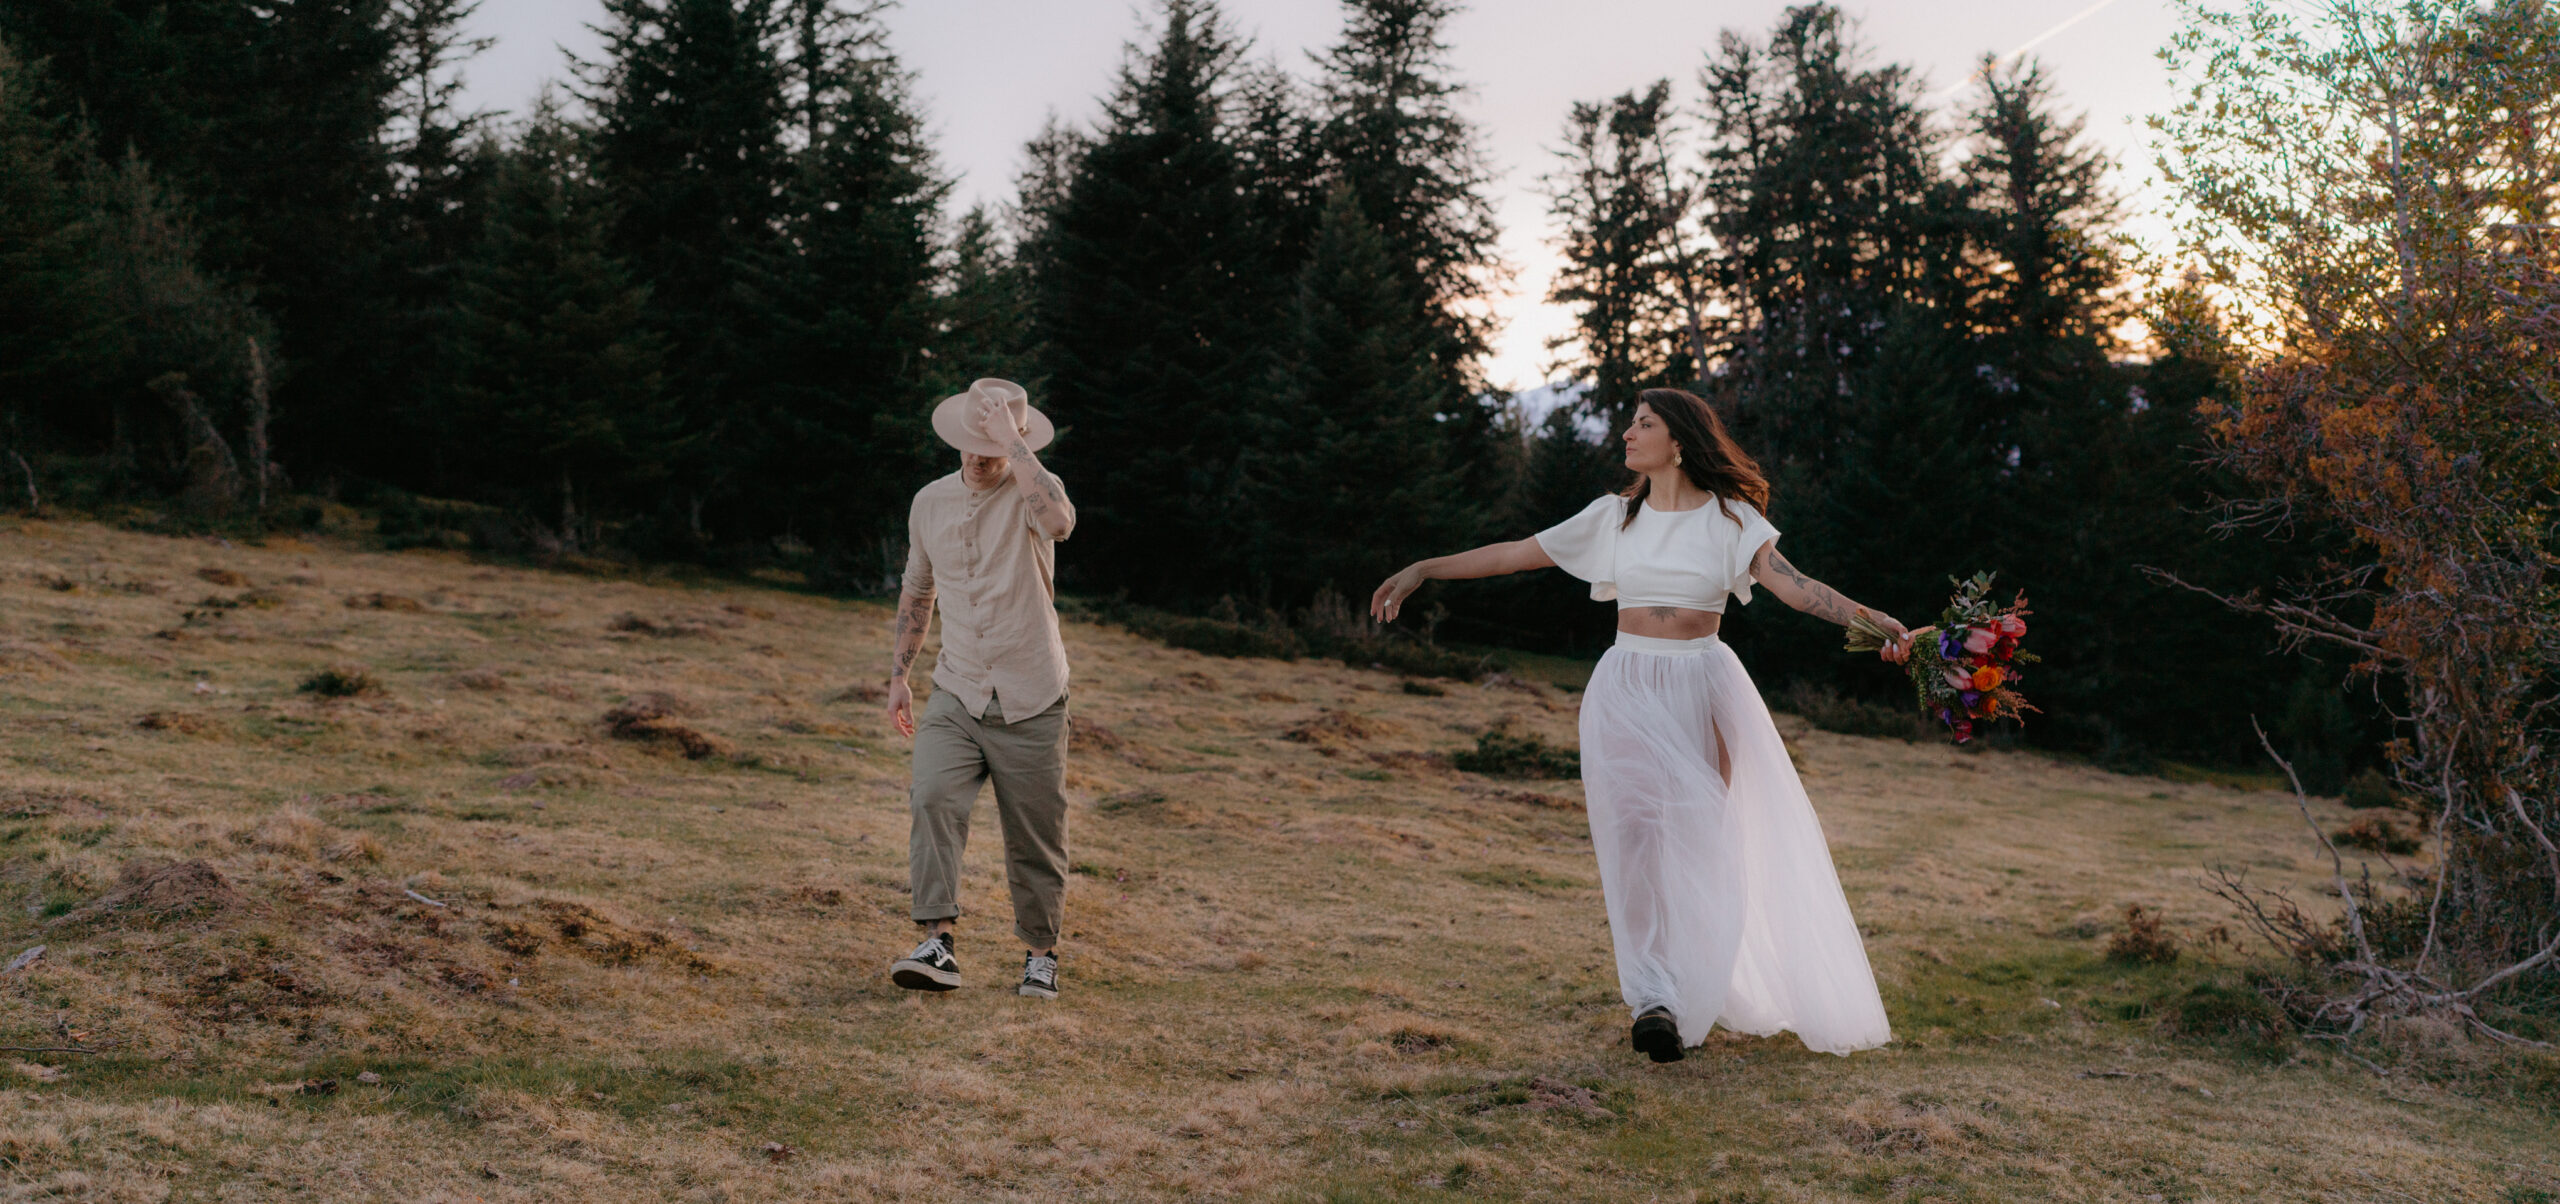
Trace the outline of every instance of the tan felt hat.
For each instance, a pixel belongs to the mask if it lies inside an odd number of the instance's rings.
[[[1001,402],[1010,410],[1016,428],[1029,448],[1035,452],[1054,439],[1054,425],[1045,415],[1029,406],[1026,391],[1016,383],[996,378],[982,378],[973,382],[968,391],[948,397],[938,404],[932,416],[932,425],[939,438],[965,452],[987,456],[1005,456],[1010,450],[989,440],[977,428],[978,403],[983,399]]]

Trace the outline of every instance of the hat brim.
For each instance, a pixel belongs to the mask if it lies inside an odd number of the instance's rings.
[[[974,391],[950,396],[938,404],[932,415],[932,428],[944,442],[964,452],[985,456],[1000,457],[1010,454],[1010,449],[998,445],[971,428],[975,404],[980,396]],[[1035,452],[1047,446],[1055,436],[1055,427],[1046,415],[1026,404],[1024,440],[1030,450]]]

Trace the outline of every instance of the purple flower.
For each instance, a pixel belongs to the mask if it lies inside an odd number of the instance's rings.
[[[1982,696],[1982,692],[1975,690],[1964,690],[1959,693],[1959,700],[1969,713],[1978,706]]]
[[[1942,630],[1938,640],[1938,648],[1942,659],[1953,661],[1963,656],[1965,651],[1962,639],[1952,630]]]

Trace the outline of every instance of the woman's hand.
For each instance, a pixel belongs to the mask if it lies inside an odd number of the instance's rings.
[[[1424,580],[1418,564],[1409,566],[1386,579],[1373,595],[1370,608],[1370,616],[1379,623],[1391,622],[1399,615],[1402,601],[1413,593]]]
[[[1888,663],[1901,664],[1907,662],[1911,649],[1911,633],[1906,626],[1891,616],[1879,612],[1869,611],[1869,616],[1877,626],[1888,634],[1887,642],[1878,650],[1880,658]]]

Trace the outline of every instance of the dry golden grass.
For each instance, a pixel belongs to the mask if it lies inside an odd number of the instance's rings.
[[[2315,1048],[2267,1059],[2169,1039],[2142,1011],[2240,956],[2203,945],[2170,966],[2117,966],[2098,952],[2134,902],[2191,936],[2221,918],[2197,884],[2204,861],[2233,860],[2310,898],[2318,883],[2290,804],[2272,795],[2111,775],[2040,759],[1830,736],[1789,721],[1903,1040],[1842,1060],[1779,1040],[1718,1039],[1683,1064],[1654,1068],[1628,1051],[1575,782],[1493,782],[1446,767],[1492,725],[1570,745],[1575,695],[1518,680],[1409,694],[1390,676],[1327,665],[1212,660],[1075,624],[1074,863],[1062,1002],[1017,999],[996,831],[979,825],[959,949],[971,986],[928,999],[890,987],[882,971],[912,940],[904,890],[904,750],[877,712],[888,609],[726,584],[585,577],[287,541],[247,549],[59,523],[0,526],[1,958],[41,942],[48,952],[0,981],[0,1045],[112,1044],[110,1054],[0,1056],[0,1198],[539,1200],[652,1199],[2536,1200],[2557,1189],[2550,1113],[2500,1095],[2376,1077]],[[325,671],[372,683],[340,697],[301,685]],[[2459,1032],[2410,1034],[2461,1056]]]

